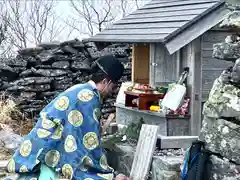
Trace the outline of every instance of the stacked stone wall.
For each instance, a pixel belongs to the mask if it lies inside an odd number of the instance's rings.
[[[90,69],[92,62],[102,55],[113,54],[122,61],[125,67],[124,77],[122,78],[120,83],[123,81],[131,80],[131,58],[130,60],[131,49],[129,45],[123,44],[117,44],[109,46],[99,52],[93,44],[84,44],[80,41],[76,39],[67,42],[57,43],[41,44],[34,48],[21,49],[15,58],[7,59],[0,59],[0,88],[2,93],[8,95],[15,97],[18,107],[30,117],[32,118],[36,118],[43,107],[53,99],[59,93],[75,84],[87,82],[91,74]],[[118,91],[118,87],[111,97],[109,97],[103,105],[102,114],[102,119],[107,119],[110,114],[115,112],[114,104]]]

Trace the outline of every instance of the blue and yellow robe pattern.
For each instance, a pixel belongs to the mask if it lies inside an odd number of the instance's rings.
[[[29,134],[25,138],[20,147],[13,156],[8,165],[8,171],[20,174],[20,179],[29,180],[37,179],[39,175],[39,171],[37,167],[41,164],[44,164],[53,169],[56,173],[61,174],[66,178],[74,180],[90,180],[113,179],[113,169],[108,166],[106,157],[103,150],[100,146],[100,128],[99,119],[101,114],[100,107],[100,96],[98,90],[88,83],[73,86],[60,94],[41,111],[40,116],[35,126]]]

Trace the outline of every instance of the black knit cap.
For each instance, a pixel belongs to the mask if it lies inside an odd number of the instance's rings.
[[[112,55],[107,55],[100,57],[96,62],[96,63],[101,70],[109,77],[109,79],[115,83],[117,83],[123,75],[124,70],[124,66],[123,65],[117,58]]]

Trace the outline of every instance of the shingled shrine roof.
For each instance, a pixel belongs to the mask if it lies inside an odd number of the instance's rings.
[[[225,4],[223,0],[153,0],[142,7],[129,15],[118,21],[106,29],[92,37],[91,37],[83,41],[100,42],[114,42],[137,43],[150,43],[161,42],[165,43],[173,39],[174,37],[213,12],[217,10]],[[216,25],[223,18],[221,13],[220,17],[219,12],[214,14],[218,16],[217,20],[211,22],[212,24],[208,26],[210,28]],[[209,30],[204,27],[206,30]]]

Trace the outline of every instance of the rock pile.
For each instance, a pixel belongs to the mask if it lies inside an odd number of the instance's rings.
[[[203,110],[204,117],[201,132],[200,139],[206,142],[206,149],[207,149],[216,154],[217,155],[211,155],[211,161],[212,167],[210,180],[215,180],[240,180],[240,36],[237,34],[233,34],[232,36],[228,36],[223,43],[215,44],[214,47],[213,57],[223,60],[235,62],[235,65],[223,71],[219,78],[215,80],[214,84],[209,95],[209,99],[205,104]],[[223,22],[220,26],[225,27],[236,28],[240,29],[240,18],[235,14],[240,14],[240,11],[234,10]]]
[[[40,110],[58,94],[73,85],[79,83],[83,83],[89,80],[90,70],[91,63],[96,59],[102,55],[108,54],[112,54],[121,59],[126,69],[122,81],[130,80],[131,76],[131,66],[129,58],[131,53],[129,45],[121,45],[123,44],[109,46],[100,51],[98,51],[92,44],[84,44],[76,39],[61,43],[41,44],[34,48],[29,48],[20,50],[15,58],[9,59],[0,59],[0,86],[2,92],[13,95],[16,99],[19,106],[22,110],[32,117],[36,118]],[[104,119],[107,119],[109,114],[115,112],[113,105],[115,101],[117,90],[116,93],[105,102],[102,110]]]

